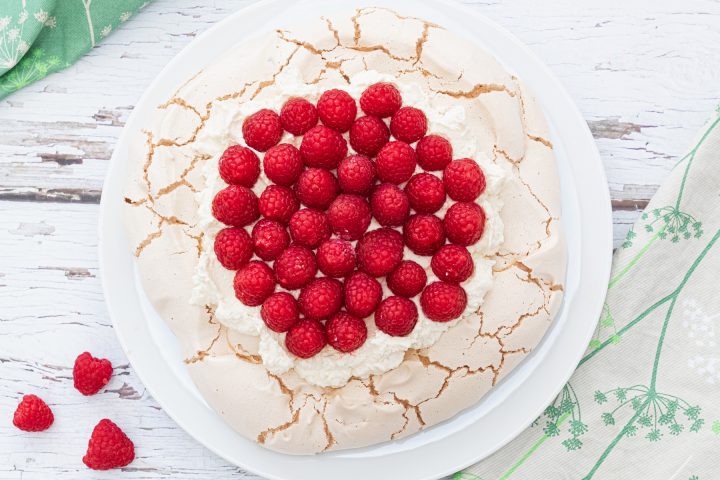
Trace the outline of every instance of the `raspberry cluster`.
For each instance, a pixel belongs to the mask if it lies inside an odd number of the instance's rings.
[[[466,308],[467,296],[461,284],[473,274],[474,263],[467,247],[477,242],[483,234],[486,214],[476,201],[485,189],[485,176],[475,160],[466,158],[453,160],[451,143],[441,135],[427,134],[428,122],[423,110],[403,105],[400,92],[392,83],[377,83],[365,89],[357,103],[346,91],[335,89],[324,92],[315,105],[304,99],[289,99],[278,113],[265,108],[247,117],[241,129],[246,146],[231,145],[219,159],[219,173],[228,186],[217,193],[211,205],[214,218],[228,226],[215,237],[214,250],[219,261],[226,269],[235,270],[234,287],[237,299],[247,306],[259,306],[262,318],[270,330],[285,334],[286,349],[299,358],[310,358],[329,345],[341,352],[351,352],[362,346],[368,336],[366,321],[372,315],[377,328],[390,336],[410,335],[418,319],[417,295],[425,317],[441,323],[458,318]],[[429,284],[426,270],[416,262],[403,259],[406,248],[420,256],[431,256],[430,267],[439,280]],[[262,170],[270,183],[258,198],[252,189]],[[383,298],[382,278],[394,295]],[[443,217],[437,215],[450,197],[452,202]],[[280,143],[285,131],[294,136],[292,142]],[[368,230],[374,218],[380,227]],[[257,152],[264,152],[262,163]]]

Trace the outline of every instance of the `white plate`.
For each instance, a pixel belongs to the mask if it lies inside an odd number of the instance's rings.
[[[269,478],[299,480],[341,478],[345,480],[374,478],[381,471],[384,478],[433,479],[448,475],[489,455],[520,434],[541,412],[563,386],[586,349],[601,310],[611,264],[612,232],[610,201],[602,163],[587,125],[567,93],[540,60],[507,31],[475,12],[444,0],[405,2],[398,0],[351,1],[323,0],[266,0],[235,13],[197,38],[168,64],[137,104],[114,153],[102,196],[100,231],[100,267],[106,300],[118,337],[135,370],[153,397],[182,428],[212,451],[236,465]],[[204,401],[187,375],[175,339],[149,304],[136,277],[131,250],[121,223],[122,186],[128,160],[128,140],[143,127],[142,123],[160,99],[167,99],[177,87],[229,46],[257,32],[312,15],[364,5],[387,6],[403,13],[434,21],[490,50],[509,70],[524,80],[538,97],[550,124],[561,177],[563,220],[566,227],[569,259],[565,299],[561,312],[536,350],[475,406],[449,420],[403,440],[360,449],[300,457],[273,453],[234,433]]]

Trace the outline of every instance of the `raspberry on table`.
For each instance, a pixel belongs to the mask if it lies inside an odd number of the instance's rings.
[[[447,165],[452,161],[453,151],[451,143],[446,138],[434,134],[426,136],[419,140],[416,146],[417,160],[420,167],[427,171],[433,171],[444,170]]]
[[[367,336],[367,327],[364,320],[342,311],[336,314],[326,322],[326,330],[327,340],[330,345],[338,351],[347,353],[356,350],[365,343]]]
[[[465,247],[458,245],[449,244],[442,247],[433,255],[431,262],[431,267],[436,276],[443,281],[451,283],[459,283],[465,281],[471,276],[474,270],[474,263],[471,255]]]
[[[131,463],[135,459],[134,444],[120,428],[115,423],[108,419],[102,419],[94,428],[88,443],[88,447],[85,455],[82,460],[85,465],[91,469],[96,470],[106,470],[124,467]]]
[[[327,170],[319,168],[307,168],[300,176],[295,186],[295,191],[300,201],[304,204],[309,207],[320,209],[326,209],[330,205],[337,195],[339,190],[339,185],[334,175]]]
[[[389,289],[396,295],[409,298],[416,296],[423,290],[427,282],[427,273],[419,264],[413,261],[405,260],[400,263],[397,268],[390,273],[387,277],[387,284]]]
[[[345,307],[349,313],[361,318],[369,316],[377,307],[382,297],[382,285],[375,279],[363,272],[356,271],[345,281],[344,288],[344,293]]]
[[[54,416],[51,410],[48,406],[42,399],[35,395],[34,394],[24,395],[21,401],[18,405],[13,416],[13,425],[21,430],[29,432],[37,432],[46,430],[54,423]]]
[[[275,276],[279,285],[284,288],[290,290],[298,289],[305,285],[314,278],[317,272],[317,265],[315,256],[311,250],[306,247],[298,245],[292,245],[279,255],[274,264],[274,268]]]
[[[419,140],[426,134],[428,126],[426,117],[422,110],[412,107],[402,107],[393,115],[390,124],[390,131],[395,139],[408,143],[413,143]]]
[[[432,255],[445,243],[446,237],[442,221],[438,217],[428,214],[417,214],[410,217],[403,227],[403,232],[405,243],[409,249],[418,255]]]
[[[316,254],[318,267],[320,271],[329,277],[340,278],[350,274],[355,270],[356,264],[356,258],[355,251],[351,243],[347,241],[339,239],[331,239],[321,244],[318,249]]]
[[[339,311],[343,303],[343,289],[340,281],[333,278],[324,277],[313,280],[301,289],[298,299],[298,303],[300,310],[306,318],[321,319],[327,319]]]
[[[371,209],[374,217],[382,226],[398,226],[403,225],[409,216],[410,210],[410,205],[409,200],[404,191],[394,184],[389,183],[385,183],[378,186],[371,195],[370,200]]]
[[[443,221],[446,233],[449,241],[459,245],[468,246],[476,243],[482,236],[484,230],[486,218],[484,210],[477,204],[473,202],[460,202],[452,205],[447,211]]]
[[[282,127],[287,131],[296,136],[304,134],[318,123],[318,114],[315,106],[307,100],[300,98],[290,98],[283,106],[280,113],[280,119]]]
[[[291,327],[299,321],[299,310],[297,302],[293,296],[286,292],[276,292],[271,295],[263,302],[260,313],[263,320],[268,327],[272,330],[279,333],[287,332]]]
[[[364,116],[359,118],[352,124],[349,135],[350,145],[357,153],[374,157],[389,140],[390,136],[390,131],[384,121],[375,116]]]
[[[378,307],[374,317],[377,328],[388,335],[395,336],[405,336],[412,332],[418,320],[418,313],[417,306],[409,299],[397,296],[391,296],[383,300]]]
[[[357,259],[359,269],[372,276],[377,277],[385,276],[397,267],[402,260],[403,256],[403,242],[402,235],[396,231],[389,228],[381,228],[366,233],[358,243],[356,247]]]
[[[376,156],[376,166],[377,176],[381,181],[396,184],[404,183],[410,179],[414,172],[416,167],[416,154],[412,147],[403,141],[391,141],[384,145]]]
[[[300,208],[300,203],[294,192],[288,187],[273,185],[269,185],[262,193],[258,201],[258,207],[260,214],[267,219],[277,221],[283,224],[287,224],[292,216]]]
[[[340,133],[323,125],[319,125],[312,128],[303,136],[300,147],[300,152],[306,166],[328,169],[333,169],[337,168],[338,164],[347,154],[348,147],[346,141]]]
[[[231,185],[220,191],[216,194],[212,202],[212,214],[220,222],[230,226],[241,227],[248,225],[255,221],[260,215],[258,207],[258,199],[253,191],[246,187],[235,185]]]
[[[321,243],[329,239],[331,235],[331,230],[327,215],[321,211],[313,209],[301,209],[292,216],[289,223],[289,231],[293,241],[297,244],[313,249],[317,248]]]
[[[73,379],[74,387],[81,393],[86,396],[93,395],[102,389],[108,383],[113,371],[112,365],[110,361],[106,359],[95,358],[88,352],[83,352],[75,359],[73,370]]]
[[[242,127],[242,134],[246,144],[253,149],[263,152],[275,145],[280,141],[283,131],[280,119],[277,113],[269,109],[262,109],[257,112],[247,117],[244,121]]]
[[[337,236],[344,240],[357,240],[365,233],[371,222],[371,209],[366,199],[358,195],[350,194],[341,194],[333,201],[328,210],[327,216],[332,230]]]
[[[265,153],[263,160],[263,168],[266,175],[271,181],[278,185],[289,186],[296,182],[301,173],[304,168],[304,164],[299,151],[294,145],[283,143],[272,147]]]
[[[425,315],[431,320],[439,322],[446,322],[458,318],[464,312],[467,302],[467,298],[465,290],[461,287],[457,285],[441,281],[430,283],[423,291],[420,298],[421,307]]]
[[[341,190],[345,193],[352,193],[362,195],[368,194],[375,180],[375,168],[373,162],[367,157],[363,155],[350,155],[341,161],[338,167],[337,172],[338,182]]]
[[[299,358],[311,358],[322,350],[327,343],[325,329],[320,321],[313,319],[303,319],[290,328],[285,337],[285,344],[288,351]]]
[[[355,100],[345,91],[337,89],[331,89],[323,93],[318,100],[317,105],[317,109],[318,115],[323,124],[341,133],[349,130],[357,114],[357,108]]]
[[[461,202],[472,202],[485,190],[486,182],[484,174],[478,164],[472,159],[465,158],[452,161],[445,169],[443,175],[443,180],[447,194],[454,200]]]
[[[383,118],[392,116],[402,106],[402,98],[400,93],[396,86],[390,83],[384,82],[380,82],[370,86],[361,94],[360,101],[360,107],[366,114]]]
[[[227,148],[218,161],[218,167],[221,178],[227,183],[231,185],[239,185],[250,188],[254,186],[260,174],[260,162],[258,156],[251,149],[238,145],[234,145]]]
[[[244,304],[248,306],[259,306],[274,292],[276,285],[273,272],[267,264],[261,261],[249,261],[249,263],[236,272],[234,279],[234,289],[236,297]]]
[[[253,254],[253,244],[249,234],[243,228],[235,227],[229,227],[220,231],[215,238],[214,243],[214,252],[219,262],[227,269],[232,270],[236,270],[248,263]]]
[[[274,260],[280,253],[286,249],[290,242],[290,237],[284,226],[277,221],[266,219],[262,219],[253,226],[252,233],[252,244],[255,254],[262,259],[267,261]],[[250,260],[249,256],[246,262]]]
[[[415,175],[409,180],[404,189],[412,208],[419,213],[435,213],[445,204],[446,198],[444,185],[442,180],[433,174],[423,172]]]

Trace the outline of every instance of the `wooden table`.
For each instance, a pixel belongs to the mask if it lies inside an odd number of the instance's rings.
[[[156,478],[190,479],[258,478],[224,462],[185,434],[157,405],[134,374],[118,344],[103,301],[97,263],[97,225],[102,182],[114,145],[136,100],[165,64],[199,33],[252,0],[195,1],[189,0],[157,0],[72,67],[48,78],[0,102],[0,414],[0,479]],[[605,164],[613,200],[616,244],[622,237],[719,101],[720,79],[720,4],[717,0],[669,1],[643,0],[573,0],[535,1],[467,0],[467,4],[511,30],[548,64],[578,103],[596,139]],[[92,427],[102,417],[117,419],[137,445],[137,460],[122,473],[91,473],[80,463]],[[71,370],[75,355],[85,350],[110,358],[117,370],[105,393],[83,399],[72,387]],[[23,434],[11,426],[11,414],[21,394],[35,392],[47,400],[56,412],[56,425],[45,434]]]

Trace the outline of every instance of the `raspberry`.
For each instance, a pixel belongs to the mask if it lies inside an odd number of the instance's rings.
[[[347,92],[337,89],[333,89],[324,92],[320,97],[317,103],[317,112],[319,117],[323,124],[339,132],[345,132],[349,130],[357,114],[357,107],[355,101]]]
[[[390,130],[394,138],[401,141],[409,143],[413,143],[421,139],[427,133],[427,119],[424,113],[419,109],[412,107],[402,107],[393,115],[390,124]]]
[[[226,269],[233,270],[237,270],[248,262],[253,254],[252,241],[245,229],[236,227],[222,229],[217,235],[214,242],[214,251],[218,260]]]
[[[298,149],[292,145],[283,143],[270,148],[265,154],[263,160],[263,168],[266,175],[271,181],[278,185],[288,186],[293,184],[297,180],[303,169],[304,165]]]
[[[451,162],[445,169],[443,175],[443,179],[447,194],[454,200],[462,202],[470,202],[475,200],[484,190],[486,185],[485,176],[477,163],[473,160],[465,158]]]
[[[252,242],[255,254],[262,259],[267,261],[275,259],[280,253],[286,249],[290,242],[290,238],[283,225],[278,222],[273,220],[264,219],[257,222],[252,229]]]
[[[323,212],[312,209],[301,209],[292,216],[290,220],[289,227],[290,234],[294,242],[300,245],[314,249],[318,247],[321,243],[330,238],[331,232],[327,217]]]
[[[231,185],[240,185],[250,188],[255,184],[259,176],[260,170],[259,166],[260,162],[258,156],[250,149],[239,145],[235,145],[227,148],[220,158],[218,164],[219,173],[222,179],[227,183]]]
[[[286,289],[291,290],[297,289],[307,284],[310,280],[314,278],[317,272],[317,266],[314,254],[310,250],[305,247],[297,245],[291,245],[277,258],[274,264],[274,268],[276,279],[280,286]]]
[[[13,423],[18,429],[29,432],[35,432],[47,430],[54,423],[54,416],[51,410],[45,402],[36,395],[31,394],[29,395],[24,395],[21,401],[14,412]]]
[[[382,287],[377,280],[362,272],[355,272],[345,281],[344,290],[345,307],[349,313],[358,317],[364,318],[370,315],[377,307],[382,297]]]
[[[410,298],[420,293],[427,283],[427,275],[424,269],[417,263],[413,261],[402,261],[395,270],[387,276],[387,284],[389,289],[396,295]]]
[[[347,143],[340,133],[320,124],[310,129],[303,137],[300,147],[300,153],[306,165],[310,167],[316,167],[328,169],[335,169],[342,158],[347,155]]]
[[[409,180],[404,189],[412,208],[419,213],[434,213],[440,209],[445,203],[446,197],[443,181],[433,174],[423,172],[415,175]]]
[[[380,82],[370,86],[361,94],[360,101],[360,108],[368,115],[373,115],[379,117],[389,117],[395,113],[400,107],[402,103],[401,95],[397,88],[391,83]]]
[[[248,306],[257,306],[262,304],[266,298],[274,292],[276,286],[273,271],[263,262],[255,260],[249,263],[236,272],[234,280],[234,288],[236,297],[244,304]]]
[[[294,135],[302,135],[317,124],[318,118],[317,110],[313,104],[306,100],[301,98],[291,98],[283,106],[280,113],[280,121],[283,128]]]
[[[403,183],[410,179],[414,172],[416,167],[416,155],[411,146],[404,142],[400,141],[393,141],[385,144],[379,152],[376,158],[376,168],[378,177],[381,181],[396,184]]]
[[[339,185],[341,190],[346,193],[353,193],[365,195],[369,192],[374,182],[375,176],[375,169],[371,160],[367,157],[363,155],[351,155],[342,160],[338,166],[337,173]]]
[[[285,344],[288,351],[298,357],[303,358],[308,358],[312,357],[321,351],[327,343],[324,327],[319,321],[311,319],[303,319],[294,325],[287,333],[285,339]]]
[[[356,246],[358,265],[359,269],[375,277],[385,276],[397,267],[402,260],[403,254],[403,243],[402,236],[397,232],[389,228],[381,228],[366,233]]]
[[[352,148],[358,153],[374,157],[389,140],[390,132],[387,126],[381,119],[371,116],[364,116],[356,120],[351,127],[349,137]]]
[[[441,136],[431,134],[420,139],[416,146],[417,159],[420,167],[427,171],[442,170],[452,161],[453,150],[449,141]]]
[[[418,319],[418,313],[417,306],[409,299],[397,296],[392,296],[383,300],[378,307],[375,313],[375,323],[378,329],[391,336],[407,336],[414,328]]]
[[[275,145],[279,142],[282,135],[282,127],[279,116],[274,111],[267,109],[262,109],[246,118],[242,126],[242,134],[246,144],[253,149],[263,152]]]
[[[333,201],[328,210],[328,219],[333,232],[342,239],[347,240],[357,240],[363,235],[369,226],[371,221],[371,211],[368,202],[362,197],[358,195],[346,194],[341,194]]]
[[[321,244],[317,251],[317,263],[320,271],[327,276],[336,278],[343,277],[353,272],[356,266],[356,260],[355,251],[353,247],[349,242],[338,239],[332,239]]]
[[[400,226],[407,220],[410,210],[410,204],[407,195],[397,186],[389,183],[385,183],[377,187],[372,194],[370,200],[371,208],[373,215],[380,224],[384,226]]]
[[[300,207],[299,201],[291,189],[287,187],[274,185],[269,185],[262,193],[258,202],[259,211],[265,218],[277,221],[283,224],[287,224],[292,216]]]
[[[108,419],[102,419],[93,429],[88,445],[87,451],[82,460],[85,465],[91,469],[96,470],[107,470],[126,466],[134,460],[135,455],[133,442],[127,436],[115,423]]]
[[[460,245],[467,246],[474,244],[481,238],[484,231],[485,221],[485,214],[482,208],[475,203],[464,203],[460,202],[452,205],[447,211],[444,218],[444,225],[447,236],[450,242]]]
[[[442,221],[437,216],[426,214],[418,214],[410,217],[403,227],[403,233],[405,242],[410,250],[419,255],[432,255],[444,244],[446,239]]]
[[[339,312],[326,322],[326,331],[328,343],[338,351],[347,353],[355,350],[364,344],[367,337],[367,328],[365,322],[361,319],[345,312]]]
[[[307,318],[318,319],[327,319],[339,311],[343,303],[343,294],[342,285],[340,281],[336,279],[324,277],[313,280],[301,290],[298,298],[298,302],[300,310]]]
[[[425,315],[431,320],[439,322],[444,322],[452,320],[459,317],[465,309],[467,303],[467,299],[465,290],[459,286],[454,284],[439,281],[429,284],[423,291],[420,299],[421,307]]]
[[[93,357],[89,352],[84,352],[77,357],[74,364],[73,373],[73,377],[74,387],[82,394],[88,396],[96,393],[108,383],[113,371],[112,365],[110,361],[106,359],[101,359]]]
[[[286,292],[276,292],[269,296],[263,303],[261,309],[261,316],[266,325],[272,330],[279,333],[288,331],[299,319],[299,311],[297,303],[294,297],[290,294]]]
[[[258,203],[258,199],[252,190],[243,186],[231,185],[222,190],[217,193],[212,202],[212,215],[219,221],[227,225],[238,227],[242,227],[255,221],[259,216]]]
[[[431,267],[436,276],[443,281],[451,283],[459,283],[468,279],[472,274],[474,270],[474,265],[472,257],[468,250],[462,246],[449,244],[451,245],[445,245],[438,250],[432,258],[431,263]]]
[[[295,186],[295,190],[300,201],[309,207],[321,209],[326,209],[337,196],[339,189],[338,183],[333,174],[326,170],[318,168],[309,168],[301,174]]]

